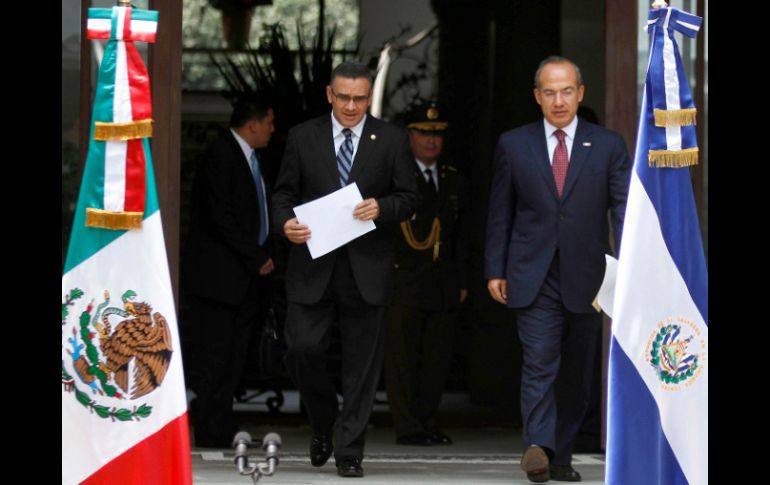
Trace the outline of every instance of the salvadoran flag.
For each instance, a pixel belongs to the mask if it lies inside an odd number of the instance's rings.
[[[708,338],[707,271],[689,170],[685,168],[658,168],[648,159],[655,116],[650,100],[652,89],[649,66],[638,131],[634,168],[631,178],[613,299],[610,305],[613,319],[609,371],[608,432],[606,462],[606,481],[607,485],[708,484]],[[658,20],[650,30],[674,28],[671,21],[680,14],[688,16],[687,28],[697,32],[700,19],[672,8],[654,12]],[[667,89],[690,90],[673,82]],[[669,125],[663,132],[669,136],[676,128]],[[651,52],[650,64],[657,61]]]
[[[106,145],[114,142],[94,138],[95,123],[92,119],[91,139],[62,280],[62,484],[191,484],[192,476],[187,409],[180,340],[148,138],[133,139],[144,153],[143,210],[138,229],[111,229],[86,225],[87,209],[101,203],[104,196],[105,160],[103,155]],[[100,82],[105,82],[104,70],[114,69],[115,62],[106,56],[100,67]],[[103,108],[95,105],[95,113]]]

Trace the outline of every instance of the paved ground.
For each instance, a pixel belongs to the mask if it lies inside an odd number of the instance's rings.
[[[278,469],[272,477],[263,477],[259,484],[315,484],[358,483],[369,485],[418,484],[438,483],[455,484],[530,484],[519,465],[521,446],[520,430],[511,416],[489,414],[490,410],[469,404],[465,395],[447,395],[443,401],[441,410],[444,423],[452,423],[443,430],[453,438],[454,444],[447,446],[420,447],[396,445],[386,403],[377,404],[367,436],[367,445],[363,464],[365,475],[363,479],[341,478],[337,476],[333,458],[323,467],[315,468],[310,465],[307,451],[310,435],[310,429],[300,414],[296,393],[287,393],[280,415],[265,413],[264,396],[256,399],[254,404],[236,404],[241,428],[249,432],[256,441],[269,432],[277,432],[283,441]],[[233,449],[214,450],[193,447],[192,455],[194,484],[250,484],[252,479],[239,475],[233,461]],[[573,464],[583,477],[583,483],[587,485],[604,484],[604,456],[598,453],[577,455]],[[249,456],[252,462],[262,458],[264,454],[260,446],[249,450]],[[384,401],[385,397],[382,393],[379,398]]]

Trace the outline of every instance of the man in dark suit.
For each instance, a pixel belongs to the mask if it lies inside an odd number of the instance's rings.
[[[407,134],[402,130],[365,114],[371,102],[371,76],[364,64],[345,62],[334,68],[326,93],[333,112],[296,126],[290,131],[274,195],[274,228],[292,242],[286,274],[288,308],[285,330],[287,349],[285,362],[308,413],[313,431],[310,447],[311,464],[322,467],[334,451],[339,476],[363,477],[362,460],[366,430],[382,365],[384,336],[383,315],[393,291],[392,237],[395,224],[411,215],[415,208],[416,192]],[[364,200],[355,206],[352,216],[359,220],[375,221],[376,229],[317,259],[312,259],[305,243],[311,236],[309,228],[294,217],[293,208],[333,192],[355,181]],[[343,406],[339,414],[336,389],[327,371],[327,336],[333,325],[338,326],[341,340]]]
[[[622,137],[616,133],[578,119],[576,113],[584,92],[580,71],[574,63],[561,57],[550,57],[542,62],[536,73],[534,95],[543,112],[544,120],[503,133],[496,148],[486,240],[485,271],[490,293],[495,300],[516,309],[518,331],[523,350],[521,389],[524,453],[521,464],[532,482],[543,482],[549,480],[580,481],[581,477],[571,466],[573,443],[589,401],[592,366],[598,334],[601,330],[601,316],[591,305],[602,282],[605,265],[604,254],[610,252],[608,214],[609,210],[616,249],[619,245],[631,166]]]
[[[268,193],[260,172],[258,157],[255,150],[267,146],[273,131],[274,112],[263,98],[238,101],[233,110],[229,129],[210,145],[198,164],[192,192],[192,215],[183,268],[183,282],[185,291],[192,296],[191,312],[193,336],[192,385],[196,397],[190,406],[196,446],[230,448],[236,428],[232,408],[232,399],[241,377],[251,333],[258,331],[268,307],[269,274],[274,270],[269,248]]]
[[[452,444],[452,439],[439,429],[436,416],[445,384],[450,370],[454,338],[459,321],[460,304],[467,298],[466,268],[469,254],[467,231],[467,186],[460,172],[442,156],[444,132],[448,125],[435,103],[421,101],[410,109],[405,118],[413,156],[413,171],[419,192],[416,212],[410,219],[402,221],[396,232],[394,268],[396,276],[395,294],[386,317],[387,332],[385,358],[386,388],[398,444],[427,446]]]

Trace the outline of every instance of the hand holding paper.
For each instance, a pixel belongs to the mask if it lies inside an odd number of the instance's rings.
[[[379,216],[379,207],[375,199],[363,200],[357,185],[354,183],[313,201],[298,206],[293,209],[297,219],[288,221],[284,227],[288,238],[292,233],[292,241],[298,243],[306,241],[312,258],[316,259],[376,228],[372,220]],[[298,224],[291,224],[293,220]]]
[[[353,217],[360,220],[376,220],[379,216],[380,211],[379,209],[379,205],[374,197],[363,201],[356,205],[353,213]]]

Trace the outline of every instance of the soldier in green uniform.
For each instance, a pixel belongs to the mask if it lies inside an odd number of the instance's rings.
[[[395,294],[387,316],[387,332],[385,352],[385,371],[386,387],[398,444],[427,446],[453,443],[451,439],[437,427],[436,414],[450,368],[454,337],[459,321],[459,307],[468,295],[465,278],[469,247],[465,227],[468,203],[465,182],[460,172],[442,158],[443,136],[448,124],[442,117],[435,102],[421,101],[409,110],[405,118],[415,162],[414,174],[419,190],[417,210],[411,219],[401,222],[395,242]]]

